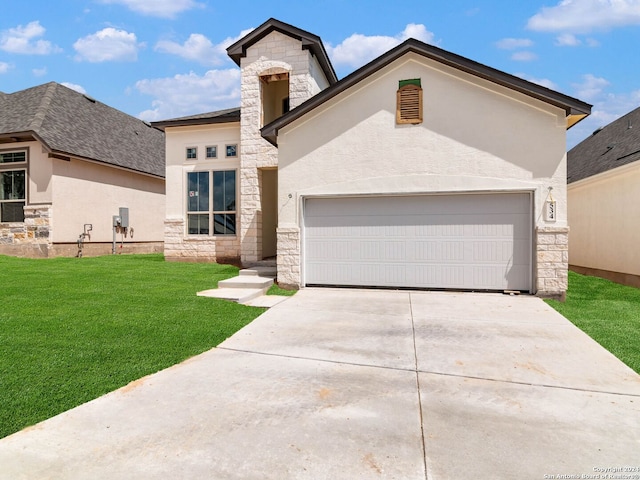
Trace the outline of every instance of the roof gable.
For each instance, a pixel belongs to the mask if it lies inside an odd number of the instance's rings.
[[[108,164],[160,177],[165,177],[164,136],[161,131],[140,120],[57,83],[51,82],[46,84],[17,92],[5,96],[0,114],[0,136],[9,139],[25,139],[37,138],[51,154],[76,157]]]
[[[263,137],[276,146],[278,130],[299,118],[337,95],[362,81],[407,54],[413,53],[521,93],[562,109],[566,112],[568,129],[591,113],[591,105],[574,98],[495,69],[466,58],[414,39],[409,39],[336,83],[305,102],[285,115],[279,118],[262,128],[261,132]]]
[[[302,49],[308,49],[316,58],[321,66],[326,77],[330,84],[337,83],[337,77],[320,37],[291,25],[272,18],[271,18],[244,37],[239,40],[227,48],[227,53],[239,67],[241,58],[246,56],[247,49],[265,37],[271,32],[276,31],[302,42]]]
[[[567,155],[567,181],[571,183],[605,172],[640,160],[640,107],[619,118],[603,128],[596,130],[593,134],[571,149]]]

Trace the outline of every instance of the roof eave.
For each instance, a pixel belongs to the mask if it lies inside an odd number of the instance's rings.
[[[151,125],[156,128],[163,131],[168,127],[191,126],[213,124],[236,123],[240,122],[240,116],[239,114],[232,117],[227,117],[223,116],[219,117],[209,117],[186,120],[185,119],[179,120],[174,120],[151,122]]]
[[[591,113],[591,105],[558,92],[460,56],[414,39],[409,39],[349,75],[261,129],[262,136],[272,144],[277,147],[277,136],[280,129],[347,89],[410,52],[439,62],[448,66],[513,90],[565,110],[567,119],[567,129],[579,122]]]

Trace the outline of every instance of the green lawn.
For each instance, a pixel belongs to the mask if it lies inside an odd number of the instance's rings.
[[[640,289],[621,285],[596,277],[582,275],[569,271],[569,286],[565,303],[549,300],[548,304],[562,314],[604,347],[638,373],[640,373]]]
[[[213,347],[261,314],[264,310],[215,299],[195,296],[197,291],[216,287],[217,281],[237,275],[237,268],[225,265],[165,262],[162,255],[127,255],[90,258],[23,259],[0,256],[1,313],[0,318],[0,438],[118,388],[136,379],[170,366]]]

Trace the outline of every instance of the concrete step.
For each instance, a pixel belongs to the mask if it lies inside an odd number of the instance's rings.
[[[197,293],[198,296],[222,299],[232,301],[243,304],[260,297],[264,295],[267,289],[255,288],[219,288],[202,291]]]
[[[243,275],[224,280],[218,282],[218,288],[233,289],[268,289],[274,282],[273,278],[259,276]]]
[[[257,265],[239,271],[239,276],[257,276],[275,278],[277,275],[277,267],[269,265]]]

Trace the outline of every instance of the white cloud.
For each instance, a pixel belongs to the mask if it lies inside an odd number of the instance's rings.
[[[188,60],[196,61],[204,65],[217,65],[227,60],[226,49],[228,46],[250,33],[253,29],[248,29],[243,31],[235,38],[230,37],[217,44],[213,44],[207,37],[199,33],[191,34],[187,40],[182,44],[167,40],[162,40],[157,43],[155,47],[155,51],[177,55]]]
[[[527,28],[537,31],[560,31],[576,33],[584,33],[596,30],[605,30],[616,27],[632,25],[640,25],[640,0],[561,0],[556,6],[543,8],[528,20]]]
[[[201,76],[194,73],[176,75],[172,77],[153,79],[146,79],[138,81],[135,86],[139,92],[154,97],[151,109],[142,112],[138,115],[142,120],[154,121],[227,108],[235,107],[240,105],[240,72],[238,68],[219,70],[210,70]]]
[[[592,102],[597,99],[604,90],[604,89],[610,85],[609,81],[603,78],[595,76],[591,74],[582,75],[582,82],[572,84],[577,97],[585,101]]]
[[[521,38],[505,38],[496,42],[496,46],[501,49],[510,50],[521,48],[527,48],[533,46],[533,41],[529,39]]]
[[[519,52],[515,52],[511,55],[511,59],[515,61],[525,61],[523,62],[536,60],[538,57],[535,53],[528,51],[521,51]]]
[[[425,25],[419,24],[408,24],[403,32],[393,37],[387,36],[367,36],[360,34],[353,34],[335,47],[327,44],[327,49],[332,61],[336,65],[342,65],[356,68],[361,66],[379,56],[409,38],[413,38],[428,43],[434,44],[434,34],[426,29]]]
[[[62,85],[73,90],[78,92],[82,94],[86,94],[87,93],[85,89],[82,86],[75,84],[67,82],[62,82],[61,85]]]
[[[13,67],[8,63],[4,62],[0,62],[0,74],[3,74],[9,72],[7,71]]]
[[[588,38],[587,37],[586,42],[589,47],[596,47],[600,45],[600,42],[597,40],[592,38]]]
[[[582,42],[573,34],[566,33],[559,35],[556,39],[556,46],[579,46]]]
[[[25,26],[21,25],[0,32],[0,49],[9,53],[26,54],[46,55],[63,51],[58,47],[47,40],[37,39],[45,34],[46,29],[40,25],[39,21],[34,21],[29,23]]]
[[[549,79],[532,77],[526,74],[522,73],[515,73],[516,76],[531,82],[545,87],[554,90],[558,90],[558,86],[554,82]]]
[[[138,44],[137,39],[135,34],[109,27],[95,33],[79,39],[72,45],[77,53],[76,60],[81,61],[88,61],[94,63],[109,61],[136,61],[138,49],[144,44]]]
[[[172,18],[181,12],[201,7],[203,5],[192,0],[101,0],[102,3],[109,4],[117,4],[122,5],[137,13],[145,15],[168,18]]]
[[[39,77],[46,75],[48,71],[46,67],[42,67],[44,68],[36,68],[32,69],[32,72],[34,76]]]

